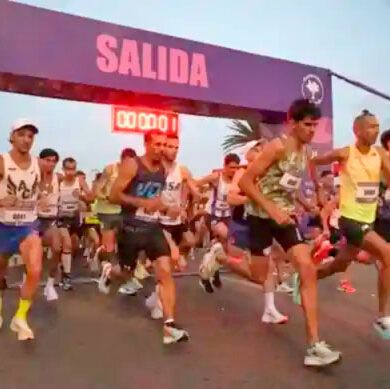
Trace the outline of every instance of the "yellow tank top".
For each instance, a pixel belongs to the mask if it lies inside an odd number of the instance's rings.
[[[340,172],[340,210],[341,216],[363,223],[373,223],[376,217],[376,213],[378,202],[380,174],[381,172],[381,158],[379,152],[375,147],[371,147],[370,151],[366,154],[362,154],[354,144],[349,147],[349,155],[348,159],[344,164]]]
[[[94,224],[99,225],[100,223],[100,222],[96,214],[96,206],[97,202],[96,201],[89,206],[90,210],[90,211],[86,213],[85,218],[85,223],[88,224]]]

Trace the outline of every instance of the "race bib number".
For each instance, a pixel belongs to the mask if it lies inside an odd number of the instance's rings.
[[[298,190],[300,186],[301,182],[301,178],[294,176],[289,173],[286,172],[282,177],[279,182],[279,183],[284,189],[292,191]]]
[[[5,223],[7,223],[15,225],[28,224],[34,222],[36,218],[35,214],[31,211],[17,210],[5,210],[4,213],[4,217]]]
[[[357,185],[356,196],[356,202],[360,203],[369,204],[374,203],[378,200],[379,192],[379,187],[378,183],[358,183]]]

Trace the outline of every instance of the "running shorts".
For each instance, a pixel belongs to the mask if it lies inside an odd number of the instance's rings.
[[[82,234],[82,233],[80,221],[78,216],[74,217],[60,217],[58,220],[57,224],[58,228],[63,228],[68,229],[70,235],[76,235],[81,238]]]
[[[161,224],[161,228],[171,234],[172,238],[176,244],[176,245],[180,245],[181,241],[182,243],[183,235],[184,233],[189,230],[189,229],[186,224],[172,225],[165,225]]]
[[[250,247],[250,232],[249,223],[245,220],[236,221],[231,219],[228,225],[228,238],[230,243],[235,246],[244,250],[249,249]]]
[[[100,219],[102,230],[118,230],[120,229],[122,224],[123,218],[121,214],[105,214],[99,213],[98,216],[99,221]]]
[[[130,221],[126,221],[122,227],[118,236],[118,247],[119,261],[122,268],[134,270],[136,266],[139,252],[141,251],[145,251],[147,257],[151,262],[163,256],[167,256],[170,257],[171,253],[170,248],[160,225],[156,223],[145,223],[143,224]]]
[[[250,248],[251,254],[260,256],[269,254],[268,251],[271,247],[274,239],[279,243],[286,252],[291,248],[299,244],[305,243],[296,225],[295,224],[285,225],[278,225],[274,220],[270,219],[256,217],[248,214],[247,219],[249,227],[250,237]]]
[[[379,218],[377,218],[374,224],[374,229],[386,242],[390,242],[390,220]]]
[[[37,221],[28,225],[20,226],[13,226],[7,225],[0,223],[0,254],[7,255],[11,255],[19,252],[19,247],[22,242],[28,237],[33,234],[38,234],[38,221]]]
[[[206,214],[205,217],[205,221],[208,228],[210,229],[212,225],[215,225],[219,223],[224,223],[227,227],[231,217],[219,217],[208,214]]]
[[[339,228],[342,235],[346,240],[347,244],[351,245],[355,247],[359,247],[362,245],[364,237],[366,233],[373,230],[373,225],[371,224],[357,221],[342,216],[339,220]]]
[[[42,237],[53,227],[57,227],[57,220],[54,218],[38,218],[38,231],[40,236]]]

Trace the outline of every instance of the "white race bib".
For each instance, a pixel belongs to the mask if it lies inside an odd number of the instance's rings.
[[[356,202],[361,203],[369,204],[374,203],[378,200],[379,192],[379,184],[377,183],[358,183],[357,185],[356,196]]]
[[[301,178],[294,176],[289,173],[286,172],[282,177],[279,182],[280,185],[285,189],[292,191],[298,190],[300,186],[301,182]]]
[[[18,225],[22,225],[31,223],[35,221],[36,220],[36,216],[34,212],[35,211],[27,210],[5,210],[4,213],[4,220],[6,224]]]

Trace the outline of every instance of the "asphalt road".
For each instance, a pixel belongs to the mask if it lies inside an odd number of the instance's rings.
[[[177,277],[177,292],[178,296],[177,317],[179,323],[190,331],[191,342],[164,347],[162,340],[161,324],[149,319],[143,300],[153,286],[152,280],[147,281],[143,290],[135,297],[118,296],[114,289],[109,296],[100,295],[94,284],[76,285],[74,292],[62,292],[57,303],[49,305],[40,295],[30,315],[30,322],[36,333],[36,341],[20,344],[8,326],[17,303],[17,290],[7,291],[4,310],[5,322],[0,334],[0,389],[48,388],[53,389],[130,389],[147,388],[169,389],[308,388],[390,388],[390,342],[383,341],[372,328],[377,306],[375,272],[373,268],[356,265],[353,270],[357,292],[351,296],[336,291],[336,278],[323,281],[320,286],[320,304],[321,332],[324,339],[344,353],[342,363],[320,370],[304,368],[305,337],[302,313],[287,295],[277,295],[277,305],[291,320],[284,326],[262,325],[260,320],[263,303],[262,292],[256,287],[237,280],[229,275],[225,275],[223,289],[213,295],[206,295],[199,286],[195,277]]]

